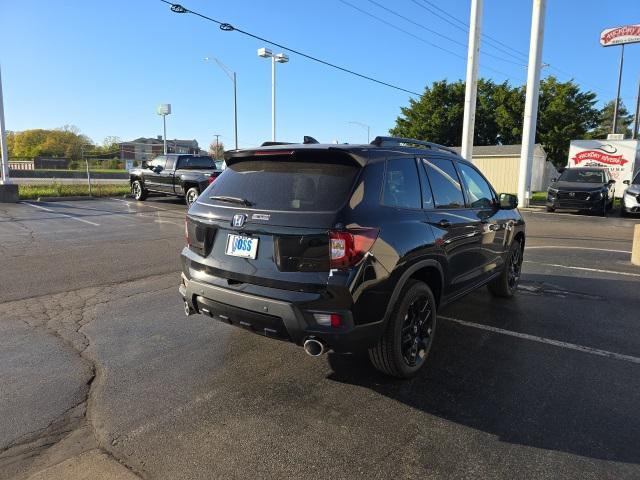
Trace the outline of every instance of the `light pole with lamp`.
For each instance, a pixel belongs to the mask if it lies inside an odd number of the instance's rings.
[[[350,121],[347,123],[354,125],[359,126],[367,131],[367,143],[370,143],[370,126],[361,122],[357,121]]]
[[[285,54],[281,53],[277,54],[273,54],[271,50],[266,48],[260,48],[257,52],[258,56],[264,58],[271,58],[272,62],[272,141],[276,142],[276,63],[286,63],[289,61],[289,57]]]
[[[157,114],[163,116],[163,152],[166,156],[167,152],[166,128],[166,116],[171,114],[171,104],[160,104],[157,108]]]
[[[228,68],[228,67],[215,57],[205,57],[203,61],[208,62],[212,60],[221,68],[233,83],[234,99],[234,126],[235,148],[237,151],[238,147],[237,118],[237,85],[236,72]]]

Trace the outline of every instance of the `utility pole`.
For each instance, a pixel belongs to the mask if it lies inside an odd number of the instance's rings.
[[[477,84],[478,62],[479,53],[483,4],[483,0],[471,0],[469,39],[468,42],[468,52],[466,76],[465,99],[461,148],[461,156],[471,162],[472,157],[476,104],[477,98]]]
[[[3,100],[1,70],[0,70],[0,148],[2,157],[1,162],[0,181],[0,185],[7,185],[12,183],[9,176],[8,155],[8,149],[6,139],[4,112]]]
[[[621,44],[621,53],[619,65],[619,70],[617,86],[617,93],[615,101],[614,109],[614,113],[612,127],[612,132],[613,134],[617,133],[618,113],[619,108],[620,94],[622,75],[624,59],[624,50],[625,44]]]
[[[214,134],[214,135],[216,138],[215,142],[215,146],[214,159],[218,159],[216,157],[218,156],[219,152],[219,137],[222,135],[218,134]]]
[[[539,90],[543,41],[546,4],[546,0],[533,0],[533,5],[530,42],[528,72],[523,127],[523,133],[518,184],[518,196],[521,206],[528,207],[529,203],[531,170],[533,159],[537,121]]]
[[[640,117],[640,79],[639,77],[638,86],[638,90],[636,102],[636,106],[634,118],[634,126],[632,134],[632,139],[637,139],[638,137]]]

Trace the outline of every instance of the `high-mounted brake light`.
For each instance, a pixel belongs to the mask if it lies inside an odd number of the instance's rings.
[[[355,264],[360,261],[371,248],[378,236],[379,230],[375,228],[360,228],[356,229],[351,229],[344,231],[329,231],[330,243],[330,268],[344,268]]]
[[[255,157],[256,156],[268,156],[287,155],[291,155],[295,152],[292,150],[258,150],[254,152]]]

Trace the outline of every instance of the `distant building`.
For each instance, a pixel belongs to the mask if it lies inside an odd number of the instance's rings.
[[[150,160],[163,153],[164,147],[162,136],[158,136],[155,138],[147,138],[141,137],[129,142],[124,142],[119,144],[120,148],[120,159],[125,160]],[[199,154],[201,152],[198,143],[195,139],[191,140],[167,139],[167,153]]]
[[[500,193],[517,193],[518,179],[520,167],[520,161],[521,145],[495,145],[491,146],[473,146],[472,159],[474,164]],[[541,144],[535,144],[534,149],[531,182],[531,191],[542,191],[547,189],[551,180],[557,173],[552,163],[546,161],[547,155]],[[461,147],[454,147],[455,152],[460,153]]]

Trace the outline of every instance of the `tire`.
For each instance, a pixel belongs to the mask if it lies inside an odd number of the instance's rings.
[[[188,207],[190,207],[197,199],[200,193],[197,187],[192,187],[187,190],[187,191],[184,198],[185,198],[185,202]]]
[[[140,181],[139,180],[135,180],[131,185],[131,192],[136,201],[143,201],[147,198],[148,192],[146,189],[144,189]]]
[[[507,260],[504,265],[503,270],[499,276],[490,282],[487,286],[490,292],[495,296],[505,298],[510,298],[516,293],[518,284],[521,276],[521,270],[523,255],[521,244],[519,241],[513,241],[508,254]]]
[[[435,336],[437,319],[437,314],[435,298],[429,286],[423,282],[412,280],[408,280],[394,306],[382,337],[375,346],[369,349],[369,358],[374,367],[385,375],[401,378],[409,378],[415,375],[425,364]]]
[[[555,208],[551,207],[548,207],[547,205],[546,210],[546,211],[551,213],[555,212]]]

